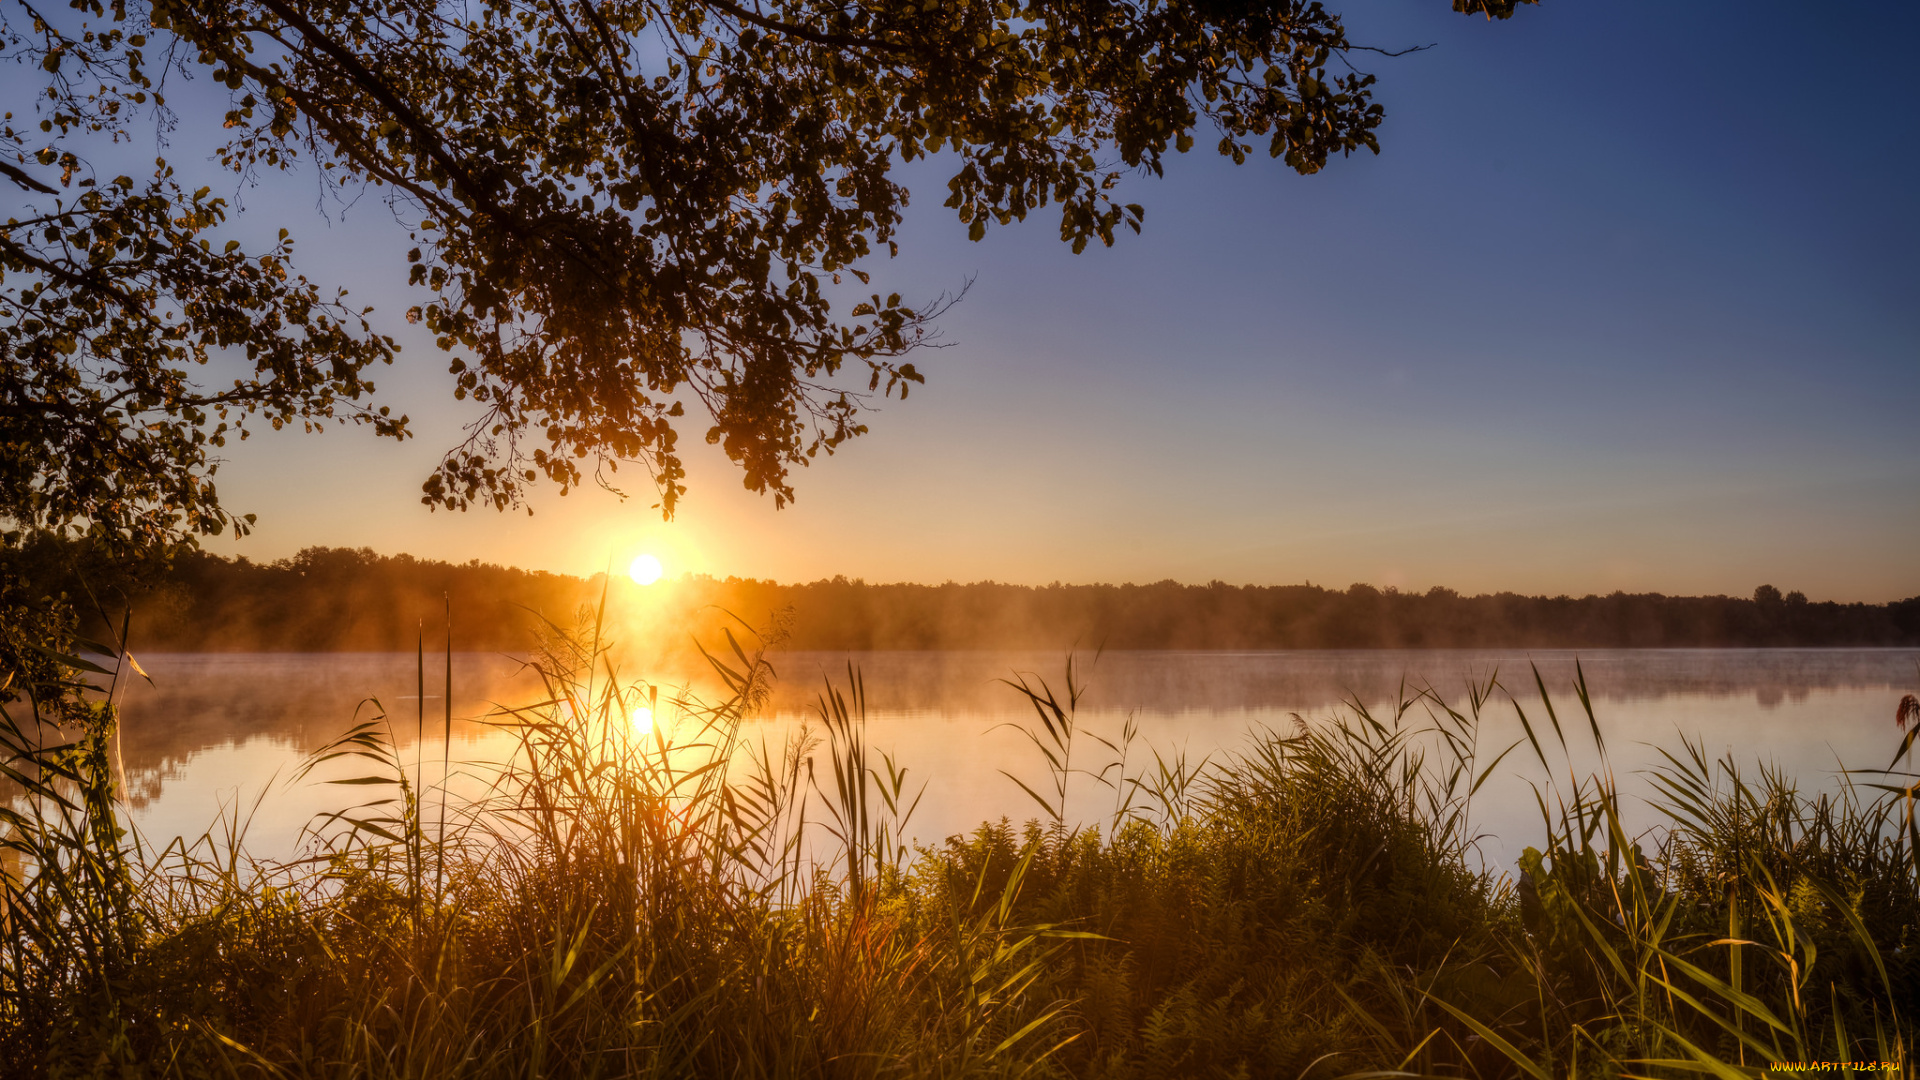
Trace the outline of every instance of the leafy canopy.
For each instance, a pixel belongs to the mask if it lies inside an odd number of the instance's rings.
[[[0,173],[17,200],[0,240],[0,516],[22,525],[154,542],[248,526],[221,505],[211,481],[220,448],[254,424],[360,422],[398,440],[409,422],[372,402],[368,368],[391,362],[397,347],[358,309],[293,272],[288,235],[262,252],[218,237],[228,206],[206,186],[189,190],[163,158],[148,177],[99,175],[88,162],[141,118],[168,129],[167,78],[208,73],[231,95],[218,162],[246,178],[309,167],[340,186],[380,188],[415,240],[406,257],[422,301],[405,314],[430,330],[480,417],[423,487],[428,505],[514,507],[541,477],[566,489],[635,461],[647,467],[668,516],[685,490],[678,426],[692,407],[753,490],[791,499],[790,470],[862,432],[867,403],[923,381],[907,354],[924,345],[943,301],[915,308],[876,290],[849,304],[877,252],[891,252],[909,193],[892,178],[896,165],[936,153],[953,166],[946,202],[974,238],[1050,205],[1074,250],[1140,227],[1144,210],[1115,197],[1125,171],[1161,172],[1165,155],[1206,139],[1238,163],[1261,148],[1303,174],[1362,147],[1376,152],[1381,110],[1337,14],[1298,0],[151,0],[72,0],[65,11],[0,0],[2,47],[22,71],[0,138]],[[1453,0],[1455,10],[1505,19],[1520,0]],[[193,375],[211,361],[240,368],[230,387],[203,387]]]

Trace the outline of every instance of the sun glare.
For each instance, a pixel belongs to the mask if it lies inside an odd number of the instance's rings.
[[[629,572],[631,577],[636,583],[644,586],[653,584],[660,579],[663,573],[663,567],[658,558],[651,554],[641,554],[634,559],[630,565]]]
[[[643,706],[633,711],[631,715],[632,725],[635,730],[643,732],[651,729],[654,717],[653,712],[650,708]]]

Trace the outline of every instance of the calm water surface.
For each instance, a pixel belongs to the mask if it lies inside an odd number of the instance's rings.
[[[1076,676],[1089,687],[1078,710],[1083,730],[1115,738],[1130,717],[1138,731],[1131,762],[1184,752],[1190,761],[1229,758],[1257,728],[1294,729],[1357,701],[1384,716],[1396,698],[1429,686],[1464,712],[1468,684],[1497,678],[1534,720],[1544,718],[1532,672],[1537,667],[1564,721],[1580,716],[1572,687],[1578,659],[1615,771],[1630,794],[1648,794],[1643,770],[1686,738],[1749,769],[1778,765],[1810,787],[1833,787],[1840,767],[1886,767],[1899,739],[1891,719],[1900,694],[1920,691],[1920,650],[1825,650],[1374,651],[1113,653],[1076,659]],[[248,849],[274,859],[296,853],[302,826],[317,813],[342,806],[341,788],[289,781],[304,754],[380,708],[409,754],[442,755],[444,658],[428,656],[422,696],[411,654],[172,654],[141,657],[155,685],[135,684],[124,701],[123,752],[137,823],[150,841],[202,834],[223,812],[248,817]],[[1064,655],[1006,652],[776,653],[777,693],[747,735],[777,749],[811,714],[811,702],[829,679],[844,687],[850,662],[865,681],[871,743],[892,753],[926,789],[909,831],[923,839],[938,839],[1005,815],[1022,821],[1037,809],[1001,770],[1036,782],[1045,774],[1030,744],[1005,724],[1034,716],[1022,697],[998,681],[1022,673],[1064,691]],[[452,759],[480,762],[505,752],[502,733],[467,721],[498,705],[538,700],[539,685],[512,656],[455,653]],[[1503,760],[1473,810],[1488,864],[1504,868],[1539,832],[1531,785],[1547,778],[1524,748]],[[1485,761],[1520,736],[1513,704],[1499,692],[1480,732]],[[1085,782],[1071,792],[1070,816],[1094,822],[1112,811],[1113,795]],[[1570,767],[1582,773],[1600,764],[1588,736],[1576,740]],[[696,692],[712,688],[678,673],[657,680],[670,691],[690,683]]]

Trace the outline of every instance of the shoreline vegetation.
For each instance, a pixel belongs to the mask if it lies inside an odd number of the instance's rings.
[[[710,660],[728,692],[716,702],[672,698],[615,670],[595,630],[548,636],[534,654],[548,697],[489,718],[519,740],[507,763],[412,761],[397,751],[399,728],[450,723],[450,716],[364,714],[310,757],[306,782],[336,785],[340,808],[313,821],[309,857],[273,865],[246,856],[247,807],[238,807],[199,838],[173,842],[128,832],[115,791],[113,697],[132,664],[54,657],[67,681],[14,687],[0,734],[13,796],[4,812],[5,933],[0,935],[0,1075],[204,1077],[1104,1077],[1759,1077],[1775,1062],[1853,1062],[1852,1075],[1904,1076],[1920,1003],[1920,843],[1907,738],[1884,768],[1866,762],[1837,794],[1802,792],[1791,775],[1708,759],[1697,744],[1666,748],[1653,829],[1627,835],[1612,774],[1575,772],[1571,750],[1607,752],[1585,683],[1477,684],[1461,702],[1418,691],[1380,715],[1358,707],[1198,763],[1079,727],[1077,669],[1056,685],[1021,679],[1008,690],[1032,705],[1032,760],[1009,774],[1007,816],[935,845],[907,845],[920,768],[868,746],[858,670],[823,685],[812,730],[779,747],[755,742],[741,722],[767,694],[765,651],[747,635]],[[1511,754],[1545,768],[1536,837],[1512,873],[1478,869],[1472,808],[1479,785]],[[1481,745],[1481,719],[1496,709],[1518,712],[1525,736],[1508,746]],[[448,776],[485,779],[479,796],[449,797]]]
[[[771,612],[784,612],[785,648],[804,650],[1058,649],[1070,641],[1088,649],[1593,648],[1920,646],[1920,597],[1879,604],[1820,602],[1764,584],[1748,597],[1613,593],[1607,596],[1460,595],[1443,587],[1417,593],[1370,587],[1184,585],[1169,581],[1142,585],[875,584],[841,578],[798,584],[696,576],[651,586],[643,602],[655,615],[646,626],[622,626],[626,641],[648,639],[656,652],[684,649],[689,636],[715,640],[731,614],[758,621]],[[0,546],[0,578],[10,577],[40,604],[65,605],[93,638],[111,637],[95,610],[132,612],[131,640],[152,651],[412,651],[420,626],[439,627],[450,604],[460,649],[520,650],[541,615],[565,623],[601,598],[603,580],[473,563],[455,564],[349,549],[311,548],[269,565],[186,550],[165,561],[125,564],[99,558],[81,544],[38,538],[27,546]]]

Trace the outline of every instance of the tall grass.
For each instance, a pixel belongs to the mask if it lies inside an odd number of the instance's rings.
[[[1920,1007],[1920,970],[1911,956],[1920,914],[1913,801],[1917,776],[1888,767],[1849,774],[1839,793],[1804,794],[1793,778],[1774,767],[1749,775],[1732,758],[1710,761],[1700,744],[1685,743],[1650,772],[1664,826],[1650,834],[1651,854],[1625,830],[1620,793],[1610,769],[1541,793],[1546,846],[1526,849],[1516,890],[1524,932],[1504,941],[1509,962],[1537,988],[1532,1017],[1515,1025],[1532,1037],[1496,1042],[1516,1066],[1533,1076],[1628,1067],[1671,1074],[1746,1075],[1780,1062],[1872,1063],[1861,1071],[1891,1075],[1911,1063],[1913,1019]],[[1528,722],[1528,738],[1543,767],[1552,764],[1549,747],[1566,748],[1565,732],[1543,685],[1540,703],[1555,736],[1546,746]],[[1605,747],[1582,676],[1574,686],[1590,736],[1605,761]],[[1453,1009],[1484,1038],[1495,1042],[1498,1033]]]
[[[709,658],[725,691],[710,702],[623,677],[592,630],[551,636],[530,662],[545,693],[487,717],[515,747],[493,764],[408,759],[393,725],[428,726],[423,707],[403,720],[372,700],[340,738],[313,753],[302,781],[337,786],[343,808],[315,819],[302,860],[264,865],[245,856],[243,807],[198,839],[151,851],[116,816],[111,681],[57,717],[36,698],[0,718],[0,757],[16,796],[5,814],[5,939],[0,942],[0,1073],[10,1076],[587,1077],[1756,1076],[1776,1061],[1908,1062],[1920,986],[1914,774],[1889,769],[1854,775],[1838,794],[1804,794],[1781,772],[1749,774],[1683,744],[1654,773],[1656,827],[1632,835],[1583,681],[1570,724],[1540,680],[1518,698],[1489,678],[1455,706],[1431,690],[1404,691],[1392,706],[1255,734],[1239,749],[1202,762],[1140,749],[1131,726],[1101,736],[1077,720],[1083,673],[1070,665],[1063,695],[1031,675],[1011,685],[1033,708],[1037,776],[1014,772],[1008,791],[1040,815],[917,846],[909,839],[920,786],[903,765],[869,744],[860,674],[822,686],[813,722],[777,746],[750,719],[773,675],[763,643],[746,633]],[[1511,876],[1479,866],[1472,805],[1496,769],[1529,756],[1553,778],[1538,788],[1542,835]],[[111,669],[67,656],[69,706],[131,664]],[[1507,747],[1480,745],[1490,709],[1516,709],[1525,735]],[[1597,775],[1571,766],[1583,738],[1604,761]]]

